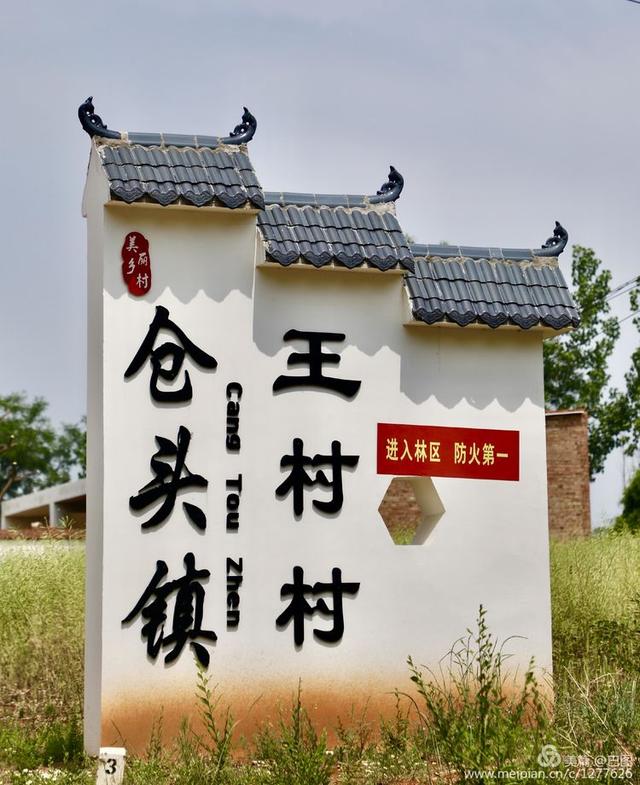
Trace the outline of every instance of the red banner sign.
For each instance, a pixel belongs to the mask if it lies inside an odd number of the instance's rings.
[[[123,278],[131,294],[138,297],[147,294],[151,287],[151,264],[148,240],[139,232],[131,232],[126,235],[121,252]]]
[[[377,427],[377,473],[401,476],[457,477],[475,479],[519,481],[519,431],[380,423]]]

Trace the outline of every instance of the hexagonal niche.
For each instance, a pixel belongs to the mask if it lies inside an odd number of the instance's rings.
[[[392,479],[378,509],[380,515],[394,543],[398,545],[420,544],[424,543],[444,512],[444,506],[430,477],[397,477]]]

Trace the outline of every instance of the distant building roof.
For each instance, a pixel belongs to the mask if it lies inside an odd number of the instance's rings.
[[[575,416],[588,417],[588,411],[582,407],[578,409],[550,410],[545,410],[545,417],[562,416]]]

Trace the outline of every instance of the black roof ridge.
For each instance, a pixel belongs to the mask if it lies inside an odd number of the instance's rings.
[[[177,138],[192,139],[198,138],[193,135],[132,132],[123,132],[109,129],[100,116],[95,113],[92,96],[90,96],[78,107],[78,116],[82,127],[91,138],[96,137],[113,141],[121,141],[148,146],[152,146],[157,143],[155,140],[164,136]],[[247,107],[243,107],[242,119],[226,137],[199,135],[212,141],[205,146],[217,146],[224,144],[240,146],[247,143],[252,139],[257,128],[257,120]],[[153,140],[146,143],[142,139]],[[137,136],[137,141],[131,138]]]
[[[371,210],[376,209],[385,211],[393,208],[393,202],[371,202],[371,195],[361,194],[328,194],[316,193],[264,191],[265,201],[265,207],[294,207],[298,208],[309,207],[315,209],[326,208],[330,209],[340,207],[348,210],[352,209]]]
[[[96,144],[102,147],[106,146],[115,147],[139,147],[165,149],[171,148],[200,150],[205,149],[230,152],[242,151],[246,153],[248,149],[247,143],[227,143],[223,138],[202,134],[189,135],[160,132],[122,132],[122,136],[117,139],[96,135],[92,138]]]
[[[305,192],[273,191],[264,191],[265,201],[265,206],[296,207],[326,207],[333,208],[337,207],[369,209],[382,205],[390,205],[398,199],[404,187],[404,177],[391,165],[388,179],[375,194],[333,194]]]
[[[540,248],[510,248],[494,246],[468,246],[444,243],[432,244],[410,243],[411,252],[417,257],[437,257],[443,259],[454,257],[478,260],[483,259],[490,261],[506,260],[513,261],[520,261],[549,258],[557,258],[564,250],[568,241],[568,231],[556,220],[553,233]],[[450,252],[458,250],[455,254]]]
[[[432,252],[423,252],[421,248],[426,247],[419,244],[408,244],[415,261],[435,261],[439,261],[445,264],[454,262],[467,261],[485,261],[492,264],[499,263],[517,264],[523,266],[533,265],[554,267],[559,265],[558,256],[541,256],[536,254],[536,250],[524,248],[518,249],[507,249],[499,248],[485,249],[495,252],[490,255],[482,254],[459,253],[443,255]],[[446,246],[454,249],[465,250],[466,246]],[[432,249],[436,246],[428,246]]]

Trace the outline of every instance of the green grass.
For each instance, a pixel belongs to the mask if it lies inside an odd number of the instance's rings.
[[[603,533],[588,539],[551,543],[551,577],[553,624],[554,662],[561,667],[586,664],[592,669],[596,667],[635,670],[639,667],[640,639],[640,536]]]
[[[5,547],[0,553],[0,719],[8,717],[36,724],[58,717],[67,720],[76,720],[81,716],[83,695],[84,581],[84,554],[81,546],[41,541],[18,549],[13,546]]]
[[[56,781],[68,785],[85,780],[82,734],[84,602],[84,548],[66,543],[41,541],[22,546],[6,545],[0,549],[0,718],[0,766],[13,772],[12,785],[36,785],[43,778],[31,771],[40,766],[62,766]]]
[[[470,625],[471,631],[454,644],[444,666],[455,690],[444,690],[444,682],[409,661],[406,684],[400,684],[395,719],[381,723],[369,715],[346,717],[334,730],[338,742],[329,750],[325,729],[313,727],[304,707],[304,685],[288,711],[243,744],[240,764],[229,748],[233,719],[225,710],[224,695],[217,695],[202,672],[194,688],[203,722],[198,734],[186,721],[175,744],[163,747],[159,742],[161,717],[144,756],[128,759],[125,785],[374,785],[389,783],[456,782],[465,767],[518,770],[532,768],[542,743],[554,743],[563,755],[640,755],[640,536],[601,534],[585,540],[551,543],[555,706],[549,713],[540,698],[533,670],[520,694],[507,690],[501,643],[491,636],[491,607]],[[61,543],[40,543],[29,553],[14,548],[0,551],[0,784],[39,785],[47,781],[38,769],[46,765],[59,771],[54,781],[67,785],[95,781],[95,767],[83,757],[81,746],[82,666],[84,561],[82,548]],[[419,696],[413,702],[402,695],[413,677]],[[420,652],[411,653],[420,663]]]
[[[552,543],[551,554],[554,666],[556,698],[554,730],[559,744],[575,754],[603,755],[630,754],[640,756],[640,594],[640,535],[601,533],[589,539]]]

